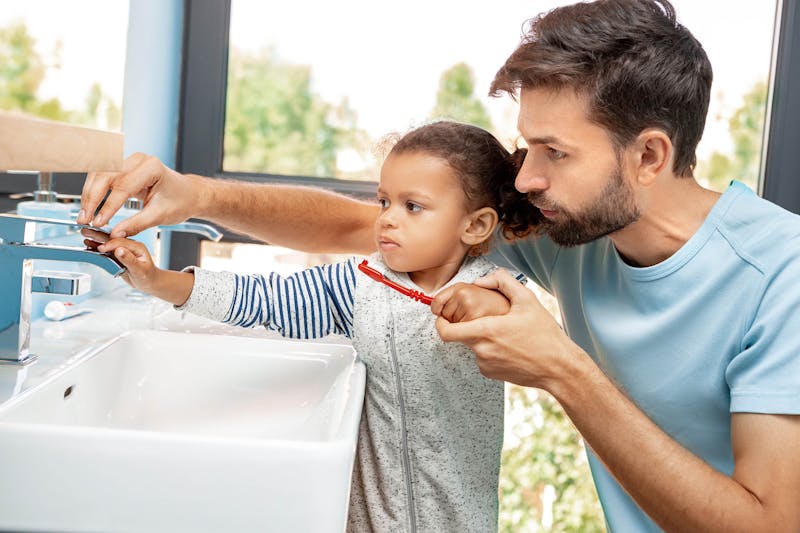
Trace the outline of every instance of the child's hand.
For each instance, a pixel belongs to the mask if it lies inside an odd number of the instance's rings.
[[[506,314],[510,308],[510,303],[503,294],[497,291],[483,288],[473,284],[457,283],[436,294],[431,306],[432,312],[452,323],[468,321],[487,316]]]
[[[133,287],[146,293],[153,294],[158,285],[160,273],[164,272],[155,265],[145,245],[140,242],[125,238],[115,238],[103,243],[85,241],[86,245],[104,253],[111,253],[126,267],[127,272],[120,277]]]

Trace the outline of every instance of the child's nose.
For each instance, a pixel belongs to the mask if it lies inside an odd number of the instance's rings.
[[[381,213],[380,218],[379,216],[379,221],[382,227],[396,227],[396,218],[393,209],[389,207]]]

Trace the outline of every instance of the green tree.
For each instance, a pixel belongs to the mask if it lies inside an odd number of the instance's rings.
[[[709,158],[698,165],[698,177],[707,180],[710,187],[719,190],[724,190],[732,179],[740,180],[753,188],[757,185],[761,156],[762,140],[766,111],[767,83],[759,80],[744,97],[742,104],[729,119],[729,131],[733,144],[733,152],[729,154],[714,150]]]
[[[351,148],[364,153],[365,135],[356,127],[357,117],[344,100],[337,105],[327,103],[311,91],[312,79],[310,66],[288,64],[278,61],[269,50],[252,55],[234,49],[230,56],[225,131],[224,167],[229,170],[238,171],[325,177],[338,177],[336,158],[340,150]]]
[[[491,119],[483,104],[475,95],[475,82],[472,70],[466,63],[458,63],[444,72],[440,78],[439,87],[436,98],[436,103],[431,113],[431,119],[451,119],[475,125],[488,130],[492,129]]]
[[[60,46],[55,49],[49,62],[36,51],[36,42],[22,22],[15,22],[6,27],[0,28],[0,109],[16,110],[48,119],[108,129],[119,129],[121,122],[121,110],[112,98],[103,92],[99,84],[92,85],[86,97],[86,108],[82,110],[66,110],[57,98],[41,99],[38,94],[41,85],[47,75],[48,70],[60,68]]]
[[[90,88],[85,99],[85,106],[83,110],[75,113],[75,117],[81,117],[74,121],[84,124],[89,124],[106,129],[120,129],[122,114],[120,108],[107,93],[105,93],[99,83],[94,83]]]
[[[26,26],[21,22],[15,22],[8,26],[0,29],[0,108],[20,111],[55,120],[65,120],[69,115],[61,106],[57,99],[40,101],[37,96],[39,88],[45,78],[48,67],[44,60],[35,50],[36,41],[29,33]]]
[[[508,415],[512,422],[506,433],[507,446],[510,440],[512,446],[504,450],[500,481],[500,531],[504,533],[539,532],[543,531],[592,533],[605,531],[604,520],[590,473],[582,440],[556,401],[544,391],[511,385],[508,389]]]

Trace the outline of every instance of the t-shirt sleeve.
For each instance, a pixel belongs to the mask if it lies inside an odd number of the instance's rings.
[[[560,248],[546,236],[532,236],[512,241],[506,240],[499,232],[495,237],[495,243],[488,257],[494,263],[515,273],[521,273],[549,292],[552,292],[551,274],[559,253]]]
[[[349,261],[330,265],[324,265],[301,271],[289,276],[282,276],[276,273],[248,275],[241,275],[224,272],[212,272],[193,267],[195,278],[194,287],[187,302],[177,308],[202,316],[241,327],[253,327],[261,325],[286,337],[304,339],[319,338],[331,334],[339,334],[350,337],[352,332],[354,291],[355,286],[354,261]]]
[[[730,411],[778,414],[800,414],[800,260],[788,253],[783,262],[772,269],[773,275],[766,276],[758,304],[743,337],[742,349],[730,362],[726,370],[726,377],[731,393]]]

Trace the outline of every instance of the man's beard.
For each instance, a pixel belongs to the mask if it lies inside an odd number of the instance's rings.
[[[544,219],[541,223],[545,233],[558,245],[568,247],[587,243],[626,227],[641,216],[640,210],[636,204],[632,188],[625,181],[622,174],[621,166],[619,164],[592,205],[581,213],[570,213],[558,205],[548,202],[544,192],[529,193],[528,198],[531,203],[543,209],[558,211],[560,220]]]

